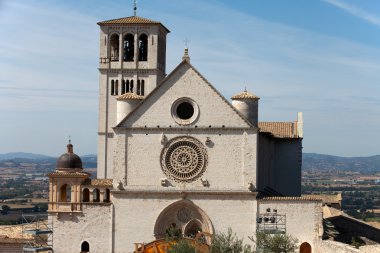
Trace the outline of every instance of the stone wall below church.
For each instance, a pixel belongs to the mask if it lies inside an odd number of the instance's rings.
[[[80,252],[82,243],[86,240],[89,244],[91,253],[97,253],[112,252],[112,206],[109,204],[83,204],[83,213],[73,213],[71,218],[70,213],[60,213],[58,220],[56,214],[51,213],[49,216],[50,223],[53,227],[53,248],[55,253]]]
[[[267,212],[267,209],[272,211],[275,209],[277,210],[277,214],[281,215],[285,215],[286,223],[286,234],[298,239],[298,243],[301,244],[305,242],[311,245],[312,253],[316,249],[323,233],[322,218],[322,206],[320,201],[296,200],[260,200],[259,203],[258,214],[263,214]]]

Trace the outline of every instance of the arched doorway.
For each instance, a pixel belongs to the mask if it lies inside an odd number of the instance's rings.
[[[84,241],[81,245],[81,253],[88,253],[90,251],[90,247],[88,242],[86,241]]]
[[[82,202],[89,202],[90,198],[90,193],[88,188],[85,188],[83,191],[83,195]]]
[[[298,252],[303,253],[310,253],[312,252],[311,247],[311,245],[309,243],[305,242],[301,244],[300,247],[300,251]]]
[[[192,220],[186,225],[184,229],[184,233],[185,237],[194,238],[198,233],[203,232],[202,229],[202,225],[199,221],[194,219],[195,220]]]
[[[175,229],[179,229],[178,230],[182,235],[187,236],[194,238],[198,232],[205,232],[213,234],[213,227],[211,221],[205,212],[189,200],[181,200],[171,204],[162,211],[158,217],[155,224],[154,230],[154,234],[156,239],[160,239],[165,238],[167,231],[172,230],[175,223]]]

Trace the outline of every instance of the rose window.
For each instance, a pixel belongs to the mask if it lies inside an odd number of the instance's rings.
[[[164,149],[161,156],[161,162],[162,168],[164,172],[168,177],[178,181],[190,182],[195,180],[201,175],[202,175],[206,167],[207,161],[207,154],[205,149],[201,143],[194,138],[186,137],[182,137],[180,138],[176,138],[169,142]]]

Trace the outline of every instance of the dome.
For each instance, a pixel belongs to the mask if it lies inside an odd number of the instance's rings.
[[[58,169],[82,169],[82,163],[81,158],[77,155],[73,153],[73,146],[70,142],[67,146],[67,153],[62,154],[57,160],[56,167]]]
[[[235,99],[250,99],[257,100],[260,98],[254,94],[250,93],[246,90],[245,91],[237,94],[230,98],[234,100]]]

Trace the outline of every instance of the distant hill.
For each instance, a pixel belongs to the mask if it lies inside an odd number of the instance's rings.
[[[366,172],[380,172],[380,155],[365,157],[343,157],[327,155],[311,153],[303,153],[303,165],[302,163],[303,170],[310,170],[314,169],[319,170],[346,170]]]
[[[0,154],[0,161],[3,160],[15,159],[19,158],[24,159],[35,159],[37,160],[53,158],[45,155],[29,153],[19,152],[13,152],[11,153]]]
[[[55,169],[56,162],[58,157],[52,157],[44,155],[38,154],[18,152],[14,152],[12,153],[0,154],[0,167],[18,167],[21,163],[25,164],[26,163],[42,165],[45,167],[48,167],[52,169]],[[85,155],[81,156],[82,163],[84,168],[97,168],[97,156],[92,154],[89,155]]]
[[[370,173],[373,172],[380,172],[380,155],[365,157],[344,157],[320,154],[312,153],[303,153],[303,165],[302,163],[303,170],[346,170],[366,172]],[[57,158],[39,154],[26,153],[20,152],[13,152],[15,153],[0,154],[0,166],[3,166],[6,162],[8,167],[11,161],[16,167],[20,163],[29,163],[49,165],[54,170]],[[84,168],[97,168],[97,155],[93,154],[81,156]]]

